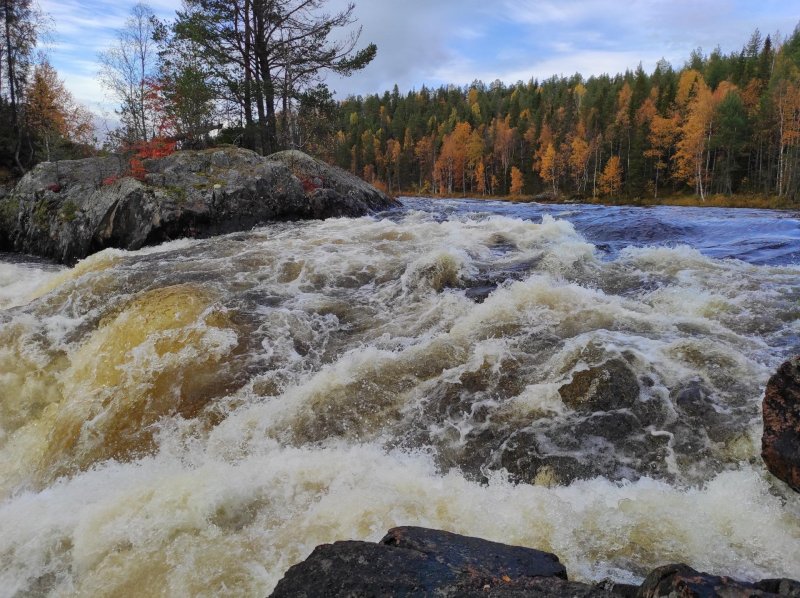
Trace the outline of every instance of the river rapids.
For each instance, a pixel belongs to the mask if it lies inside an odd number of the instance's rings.
[[[406,200],[404,208],[375,217],[278,224],[207,240],[178,241],[136,252],[106,250],[66,269],[21,256],[0,255],[0,594],[11,596],[266,596],[289,566],[305,558],[317,544],[347,539],[377,540],[393,525],[422,525],[555,552],[577,580],[637,581],[650,568],[673,561],[740,578],[800,577],[800,498],[767,474],[760,460],[760,402],[769,374],[800,345],[800,225],[793,213],[734,210],[517,205],[490,202]]]

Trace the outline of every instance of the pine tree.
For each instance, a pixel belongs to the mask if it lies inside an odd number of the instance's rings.
[[[244,141],[247,146],[267,154],[279,148],[278,119],[284,133],[288,131],[294,103],[302,92],[319,84],[325,72],[333,72],[346,76],[365,67],[375,56],[377,49],[374,43],[356,51],[361,29],[356,29],[349,35],[337,34],[354,23],[354,4],[348,3],[338,12],[328,13],[324,11],[326,0],[184,0],[184,10],[178,13],[175,31],[179,38],[192,41],[201,49],[208,70],[217,81],[219,89],[228,89],[229,100],[241,106],[244,118]]]

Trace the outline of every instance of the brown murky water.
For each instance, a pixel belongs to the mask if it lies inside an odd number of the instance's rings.
[[[565,213],[542,217],[492,204],[437,204],[436,210],[419,201],[408,210],[379,218],[279,225],[205,241],[180,241],[139,252],[104,251],[67,270],[18,259],[0,260],[0,588],[9,595],[98,596],[265,596],[290,565],[306,557],[316,544],[343,539],[377,539],[395,524],[432,526],[557,552],[574,578],[632,580],[651,566],[679,560],[719,574],[800,577],[800,560],[788,558],[800,544],[800,500],[765,474],[759,459],[759,400],[770,371],[798,344],[800,270],[784,250],[775,259],[723,260],[707,247],[596,239],[609,212],[586,212],[594,221],[572,224]]]

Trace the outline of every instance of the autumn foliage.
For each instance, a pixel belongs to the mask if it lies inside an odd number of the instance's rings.
[[[45,60],[35,67],[27,92],[25,110],[25,120],[29,131],[39,139],[43,147],[43,158],[50,161],[53,157],[53,153],[57,145],[65,142],[79,144],[88,147],[92,146],[94,129],[91,114],[76,102],[52,66]]]
[[[679,70],[662,60],[651,74],[641,68],[615,76],[552,78],[507,86],[498,81],[487,85],[478,81],[465,88],[450,86],[433,90],[425,87],[402,96],[397,88],[380,96],[349,98],[339,105],[338,130],[325,158],[391,188],[430,193],[474,195],[537,194],[616,198],[659,197],[664,194],[694,194],[703,201],[711,194],[772,194],[800,200],[800,29],[784,41],[755,34],[742,49],[725,56],[719,49],[707,57],[696,51]]]
[[[155,159],[167,157],[176,151],[177,147],[176,141],[160,137],[156,137],[147,142],[139,142],[132,144],[126,149],[130,156],[128,163],[128,169],[120,176],[129,176],[141,181],[145,180],[147,173],[144,161],[150,159]],[[115,176],[105,178],[102,182],[103,186],[114,184],[121,177]]]
[[[599,188],[602,194],[609,196],[613,196],[619,193],[622,184],[623,170],[619,156],[613,156],[608,160],[599,180]]]
[[[511,170],[511,179],[510,194],[513,196],[518,196],[522,194],[524,183],[523,175],[520,169],[515,166]]]

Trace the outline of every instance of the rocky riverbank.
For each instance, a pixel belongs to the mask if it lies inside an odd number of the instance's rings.
[[[355,176],[297,151],[282,152],[265,158],[247,150],[229,147],[220,149],[178,152],[167,157],[142,161],[143,171],[131,177],[128,162],[119,156],[40,164],[25,176],[8,196],[0,200],[0,251],[15,251],[50,258],[68,264],[108,247],[133,250],[180,237],[205,237],[243,230],[273,220],[321,219],[331,217],[360,216],[397,205],[395,201]]]
[[[800,355],[783,364],[770,379],[766,389],[763,405],[764,432],[762,438],[762,457],[768,470],[791,487],[795,492],[800,492]]]

